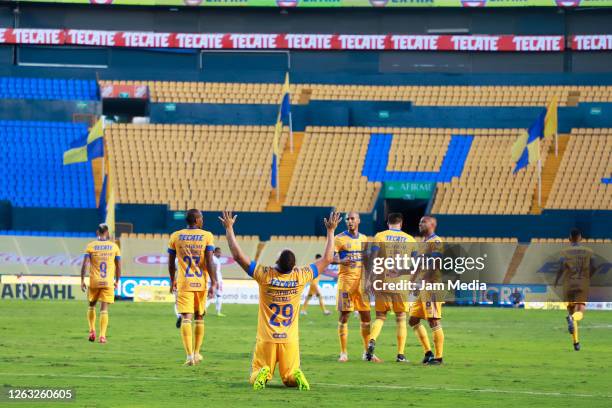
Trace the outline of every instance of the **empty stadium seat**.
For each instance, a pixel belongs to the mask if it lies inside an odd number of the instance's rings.
[[[91,172],[91,166],[88,162],[63,166],[63,154],[73,141],[87,135],[87,126],[83,124],[76,124],[64,122],[0,121],[0,157],[4,158],[0,162],[0,200],[7,200],[17,207],[95,208],[95,202]]]
[[[606,184],[602,182],[602,178],[609,177],[612,173],[612,129],[602,129],[573,129],[569,141],[553,184],[549,199],[546,204],[546,208],[555,209],[585,209],[608,210],[612,209],[612,184]]]
[[[306,131],[288,192],[285,205],[292,206],[334,206],[340,211],[346,211],[353,210],[361,212],[368,212],[372,210],[382,184],[369,182],[362,172],[370,138],[371,128],[361,128],[307,127]]]
[[[94,100],[98,99],[97,83],[93,80],[65,79],[37,78],[0,77],[0,99],[23,99],[62,100]]]
[[[270,185],[274,126],[218,126],[177,124],[135,125],[117,124],[107,128],[106,133],[112,166],[116,179],[116,193],[118,202],[142,204],[167,204],[174,210],[196,207],[206,210],[265,211],[271,191]],[[281,151],[288,138],[287,128],[281,139]]]
[[[318,84],[298,84],[294,83],[289,86],[293,103],[297,103],[302,92],[308,91],[310,100],[354,100],[377,101],[411,101],[414,105],[427,106],[543,106],[555,96],[559,96],[559,106],[566,106],[569,94],[573,93],[579,96],[579,102],[612,102],[612,86],[548,85],[527,86],[519,85],[487,86],[482,85],[464,86],[446,85],[442,86],[388,85],[340,85]],[[283,84],[277,83],[227,83],[171,81],[120,81],[106,80],[100,81],[100,85],[115,83],[130,85],[148,85],[153,102],[205,103],[224,104],[278,104]]]
[[[52,237],[75,238],[95,238],[96,236],[94,232],[80,232],[58,231],[42,231],[20,230],[0,230],[0,236],[29,236]]]

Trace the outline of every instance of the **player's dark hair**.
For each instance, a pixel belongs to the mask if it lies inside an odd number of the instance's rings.
[[[390,213],[388,216],[388,224],[395,225],[403,222],[403,215],[400,213]]]
[[[292,271],[295,266],[296,262],[295,254],[290,250],[286,249],[281,252],[277,261],[277,266],[281,273],[288,273]]]
[[[99,225],[96,230],[97,235],[102,235],[106,233],[109,229],[108,225],[104,224],[99,224]]]
[[[573,228],[570,232],[570,237],[572,241],[574,241],[580,238],[582,235],[581,231],[577,228]]]
[[[198,209],[191,209],[187,211],[186,218],[186,223],[190,226],[191,226],[195,225],[197,218],[202,215]]]
[[[319,259],[323,256],[320,254],[316,254],[315,257],[315,259]]]
[[[222,249],[219,247],[215,247],[214,251],[220,250],[219,251]]]

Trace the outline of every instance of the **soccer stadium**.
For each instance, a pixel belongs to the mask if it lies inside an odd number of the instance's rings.
[[[199,406],[444,407],[510,405],[517,407],[612,407],[612,0],[21,0],[0,2],[0,406],[154,407]]]

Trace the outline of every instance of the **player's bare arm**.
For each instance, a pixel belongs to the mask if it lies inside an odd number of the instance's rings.
[[[119,285],[121,274],[121,259],[114,258],[116,259],[114,260],[115,266],[115,275],[114,288],[117,289]]]
[[[169,253],[168,260],[168,268],[170,280],[170,293],[174,293],[173,292],[176,288],[175,273],[176,275],[176,254],[172,253]]]
[[[85,290],[86,292],[87,286],[85,282],[85,275],[90,262],[89,257],[85,256],[82,263],[81,270],[81,289],[84,293]]]
[[[340,221],[340,214],[336,212],[331,212],[329,218],[324,218],[324,222],[327,232],[325,249],[322,257],[318,259],[315,263],[319,271],[325,270],[334,259],[334,234],[337,227]]]
[[[249,257],[243,252],[238,243],[234,231],[233,226],[236,221],[237,215],[233,215],[231,211],[224,211],[221,217],[218,217],[226,230],[226,235],[232,256],[234,260],[238,263],[245,272],[248,272],[251,261]]]
[[[216,270],[216,266],[213,259],[213,250],[205,250],[205,262],[208,275],[211,283],[208,292],[208,297],[213,297],[215,290],[218,286]]]

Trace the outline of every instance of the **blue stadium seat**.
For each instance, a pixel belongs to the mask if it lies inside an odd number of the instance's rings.
[[[61,79],[30,78],[10,77],[0,77],[0,98],[9,99],[36,99],[49,100],[53,99],[68,100],[98,100],[97,84],[95,80]]]
[[[92,239],[96,237],[94,232],[85,232],[63,231],[42,231],[20,230],[0,230],[0,236],[25,236],[48,237],[78,238],[88,238]]]
[[[0,121],[0,151],[3,158],[0,162],[0,200],[7,200],[20,207],[40,207],[95,208],[95,201],[91,179],[91,164],[84,163],[62,166],[63,152],[68,149],[72,141],[87,134],[86,125],[62,122],[8,121]]]

